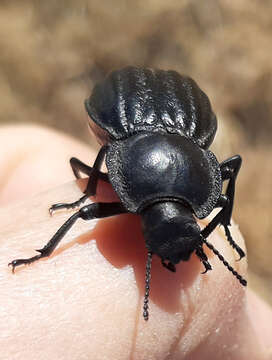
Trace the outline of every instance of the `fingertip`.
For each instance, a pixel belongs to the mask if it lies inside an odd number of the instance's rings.
[[[252,325],[256,333],[256,336],[258,340],[262,345],[266,352],[272,355],[272,310],[270,306],[255,293],[250,289],[247,293],[247,305],[248,315]]]
[[[226,265],[226,261],[236,271],[245,278],[247,268],[246,259],[236,262],[237,253],[230,245],[224,235],[222,229],[217,228],[209,238],[209,242],[216,248],[220,255],[224,257],[224,263],[205,245],[204,250],[213,269],[205,274],[195,273],[194,279],[181,300],[185,319],[187,319],[180,330],[181,336],[175,351],[173,358],[181,358],[186,355],[190,358],[203,360],[213,358],[215,352],[219,352],[221,358],[245,359],[243,354],[247,351],[246,347],[251,348],[245,342],[245,337],[240,336],[240,331],[246,322],[245,309],[246,289],[230,271]],[[244,242],[237,226],[233,225],[230,229],[234,240],[244,249]],[[230,355],[230,351],[233,343],[239,343],[240,340],[241,346]],[[250,339],[251,329],[245,329]],[[185,306],[187,300],[190,306]],[[192,262],[200,260],[196,258]],[[242,332],[246,333],[244,327]]]
[[[74,155],[81,157],[83,161],[87,160],[92,162],[95,156],[95,152],[82,143],[65,134],[49,128],[29,124],[19,125],[15,125],[0,126],[0,141],[1,145],[0,164],[1,169],[0,180],[2,184],[0,191],[0,201],[1,205],[20,200],[46,190],[60,185],[70,180],[74,179],[69,163],[70,157]]]

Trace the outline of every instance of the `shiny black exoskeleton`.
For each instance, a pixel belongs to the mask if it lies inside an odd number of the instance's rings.
[[[18,259],[11,262],[13,269],[20,264],[28,264],[51,254],[62,238],[78,218],[86,220],[106,217],[128,212],[139,214],[142,219],[143,231],[148,251],[148,257],[146,269],[146,287],[144,305],[144,318],[148,320],[148,304],[150,273],[152,254],[158,255],[165,267],[171,271],[175,271],[175,264],[188,260],[193,252],[198,256],[207,272],[211,267],[202,245],[207,245],[242,284],[246,286],[246,280],[234,270],[217,250],[206,239],[219,224],[224,227],[227,239],[242,258],[245,254],[232,238],[229,229],[233,205],[236,178],[241,164],[241,157],[237,155],[219,164],[214,154],[208,149],[216,133],[217,123],[208,98],[191,78],[179,75],[176,71],[155,70],[132,67],[128,67],[111,73],[102,83],[96,85],[90,98],[86,100],[85,105],[90,118],[89,125],[102,146],[92,168],[74,157],[70,160],[76,179],[81,171],[90,177],[83,197],[71,204],[55,204],[50,209],[51,213],[58,209],[79,207],[90,195],[95,195],[98,179],[110,182],[121,201],[116,203],[95,203],[83,207],[71,217],[67,221],[44,247],[38,250],[40,254],[28,259]],[[194,218],[202,219],[206,217],[216,208],[222,208],[202,231]],[[105,158],[108,174],[99,171]],[[228,180],[226,192],[222,195],[222,182]]]

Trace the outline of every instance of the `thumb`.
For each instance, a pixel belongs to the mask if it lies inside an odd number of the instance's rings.
[[[7,318],[1,325],[5,339],[10,339],[10,346],[5,346],[7,353],[11,354],[14,337],[20,339],[23,334],[19,324],[24,324],[24,340],[30,341],[34,328],[38,338],[33,350],[43,356],[41,349],[51,349],[51,356],[59,352],[61,340],[68,344],[73,329],[77,328],[78,340],[73,342],[74,358],[80,355],[83,346],[95,359],[110,355],[119,359],[131,356],[136,359],[223,359],[265,359],[272,346],[272,311],[255,295],[243,288],[217,257],[204,247],[214,269],[203,276],[200,261],[194,255],[190,261],[177,265],[177,273],[173,274],[162,268],[158,258],[153,260],[150,300],[150,319],[148,323],[144,322],[141,316],[146,251],[139,220],[135,216],[123,215],[100,221],[92,232],[79,238],[77,242],[70,242],[71,251],[60,251],[56,257],[41,264],[19,272],[13,283],[8,271],[2,279],[1,294]],[[76,153],[83,160],[88,159],[89,153],[85,146],[52,131],[28,127],[6,127],[0,143],[6,143],[5,152],[12,143],[15,150],[14,140],[25,134],[18,153],[30,155],[25,163],[22,156],[15,162],[2,152],[0,159],[1,169],[11,169],[14,164],[21,165],[13,168],[9,176],[3,171],[2,203],[27,196],[71,179],[68,158]],[[52,231],[60,226],[67,213],[49,219],[46,209],[52,202],[76,199],[81,194],[75,185],[67,184],[13,208],[2,209],[1,216],[3,266],[21,251],[26,257],[25,245],[31,250],[38,239],[41,248]],[[208,239],[238,272],[246,277],[246,261],[235,262],[237,255],[227,242],[221,229],[217,229]],[[86,223],[74,228],[66,237],[66,241],[75,239],[91,226]],[[233,239],[244,249],[244,240],[234,224],[231,228]],[[17,349],[23,359],[26,350],[23,342],[17,342]],[[20,320],[14,328],[7,326],[17,312]],[[10,296],[15,295],[17,290],[26,300],[23,307],[19,295],[10,300]],[[104,341],[106,333],[111,335],[111,346]],[[33,139],[39,139],[34,145],[41,153],[33,153]],[[111,192],[105,184],[100,187],[102,193]],[[91,348],[85,342],[91,332]],[[41,313],[39,304],[43,304],[48,310]],[[88,239],[96,239],[96,246],[92,243],[88,244]],[[45,334],[41,332],[41,325],[49,331]],[[87,253],[83,246],[74,247],[76,243],[86,245]],[[57,304],[62,304],[62,312],[58,312]],[[59,340],[52,346],[52,336]],[[116,326],[121,331],[112,331]],[[51,262],[59,264],[52,267]],[[56,148],[62,149],[56,154]],[[79,292],[73,293],[77,287]],[[90,250],[93,256],[88,256]],[[64,294],[67,300],[63,302]],[[73,278],[74,286],[70,283]]]

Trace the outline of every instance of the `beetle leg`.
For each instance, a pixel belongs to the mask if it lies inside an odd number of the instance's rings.
[[[222,208],[226,206],[229,201],[227,196],[223,194],[221,194],[219,198],[215,207],[218,208],[216,207],[220,207]]]
[[[229,201],[229,203],[225,210],[224,223],[221,224],[228,226],[230,223],[233,207],[235,191],[235,185],[237,176],[241,166],[242,160],[240,156],[236,155],[232,157],[224,161],[220,164],[220,168],[221,172],[222,180],[229,180],[226,191],[225,195],[226,195]]]
[[[228,202],[224,208],[224,213],[221,221],[220,221],[224,228],[226,236],[230,244],[238,253],[240,257],[239,260],[246,255],[245,254],[244,251],[236,244],[232,238],[230,231],[228,226],[232,225],[230,223],[233,207],[235,191],[235,187],[236,179],[240,169],[242,161],[241,157],[238,155],[236,155],[224,161],[220,164],[220,168],[223,181],[225,180],[229,180],[226,191],[225,196],[228,200]]]
[[[245,253],[240,247],[233,239],[232,237],[229,229],[228,226],[224,225],[225,234],[227,238],[228,241],[232,247],[236,250],[239,255],[239,259],[237,259],[237,261],[241,260],[244,256],[245,258]]]
[[[247,286],[247,281],[235,270],[234,269],[219,252],[216,248],[203,237],[202,241],[204,242],[209,249],[213,251],[213,252],[219,259],[228,269],[239,281],[243,286]]]
[[[88,196],[86,195],[84,195],[78,200],[72,203],[61,203],[53,204],[49,209],[49,210],[50,215],[54,215],[53,214],[56,210],[65,209],[72,209],[77,208],[87,200]]]
[[[75,176],[77,179],[80,178],[79,172],[82,172],[89,176],[89,180],[86,188],[84,192],[85,195],[78,200],[74,202],[70,203],[60,203],[54,204],[50,207],[49,211],[52,216],[54,211],[62,209],[72,209],[78,207],[86,201],[88,197],[96,194],[97,183],[99,179],[109,182],[108,175],[99,171],[102,165],[105,156],[106,150],[106,146],[103,146],[100,150],[97,156],[93,167],[88,166],[79,160],[75,158],[70,158],[70,163]]]
[[[200,260],[203,264],[205,268],[205,271],[201,273],[204,274],[208,271],[211,270],[212,270],[212,266],[210,264],[208,260],[208,258],[204,251],[203,250],[202,245],[199,245],[196,250],[196,254]]]
[[[244,252],[240,247],[233,239],[229,230],[228,225],[226,225],[226,217],[225,219],[226,214],[225,211],[228,210],[228,206],[229,202],[225,195],[222,195],[220,203],[221,206],[223,206],[222,210],[214,217],[211,221],[201,232],[202,236],[206,238],[213,232],[218,225],[222,224],[224,228],[227,239],[231,246],[236,250],[240,257],[238,260],[245,256]]]
[[[166,263],[162,258],[161,261],[162,265],[170,271],[172,272],[176,272],[176,268],[175,265],[170,262]]]
[[[92,196],[96,194],[97,185],[99,177],[99,171],[103,163],[107,148],[106,144],[105,146],[102,147],[99,152],[94,163],[91,174],[90,173],[89,178],[87,186],[84,192],[87,196]]]
[[[81,178],[79,174],[80,171],[88,176],[91,176],[94,170],[93,171],[94,168],[90,166],[87,165],[78,159],[73,157],[70,160],[70,164],[72,168],[74,174],[77,179],[79,179]],[[105,182],[109,182],[108,174],[97,170],[99,179],[105,181]]]
[[[24,264],[29,264],[38,260],[41,258],[50,256],[59,243],[76,221],[76,220],[80,218],[84,220],[91,220],[97,218],[104,218],[128,212],[127,211],[120,202],[113,203],[93,203],[83,207],[77,212],[70,217],[58,230],[45,246],[41,249],[36,250],[41,254],[29,258],[23,259],[17,259],[12,261],[7,265],[12,266],[13,273],[17,266]]]
[[[240,257],[238,260],[245,256],[244,251],[235,242],[232,237],[229,229],[230,223],[233,207],[234,198],[235,190],[235,184],[238,173],[241,166],[242,161],[240,156],[236,155],[222,162],[220,165],[222,180],[228,180],[229,182],[227,186],[226,193],[221,195],[215,207],[222,207],[222,209],[215,217],[202,231],[202,234],[206,239],[210,234],[219,224],[223,225],[227,239],[231,246],[236,250]]]

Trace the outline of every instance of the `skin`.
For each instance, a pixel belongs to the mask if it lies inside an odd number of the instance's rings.
[[[249,290],[244,288],[209,250],[205,248],[213,270],[202,276],[203,267],[194,255],[189,261],[178,265],[176,274],[171,273],[162,267],[157,257],[153,258],[150,300],[150,319],[146,323],[142,317],[142,309],[146,252],[139,219],[136,215],[123,215],[97,221],[78,221],[51,256],[29,266],[17,268],[14,275],[6,264],[16,258],[33,256],[36,249],[42,248],[58,228],[73,212],[60,212],[51,217],[47,211],[51,204],[58,202],[70,202],[79,198],[86,180],[75,182],[67,160],[73,155],[88,163],[92,163],[96,155],[89,148],[61,134],[32,126],[8,126],[0,128],[0,181],[1,185],[0,200],[0,264],[0,335],[1,355],[3,359],[129,359],[195,359],[232,359],[268,359],[272,357],[272,310]],[[237,271],[246,277],[246,261],[235,262],[237,256],[224,238],[223,233],[218,228],[209,239]],[[98,194],[95,201],[116,201],[110,185],[100,181]],[[244,249],[244,240],[234,224],[231,229],[234,239]]]

